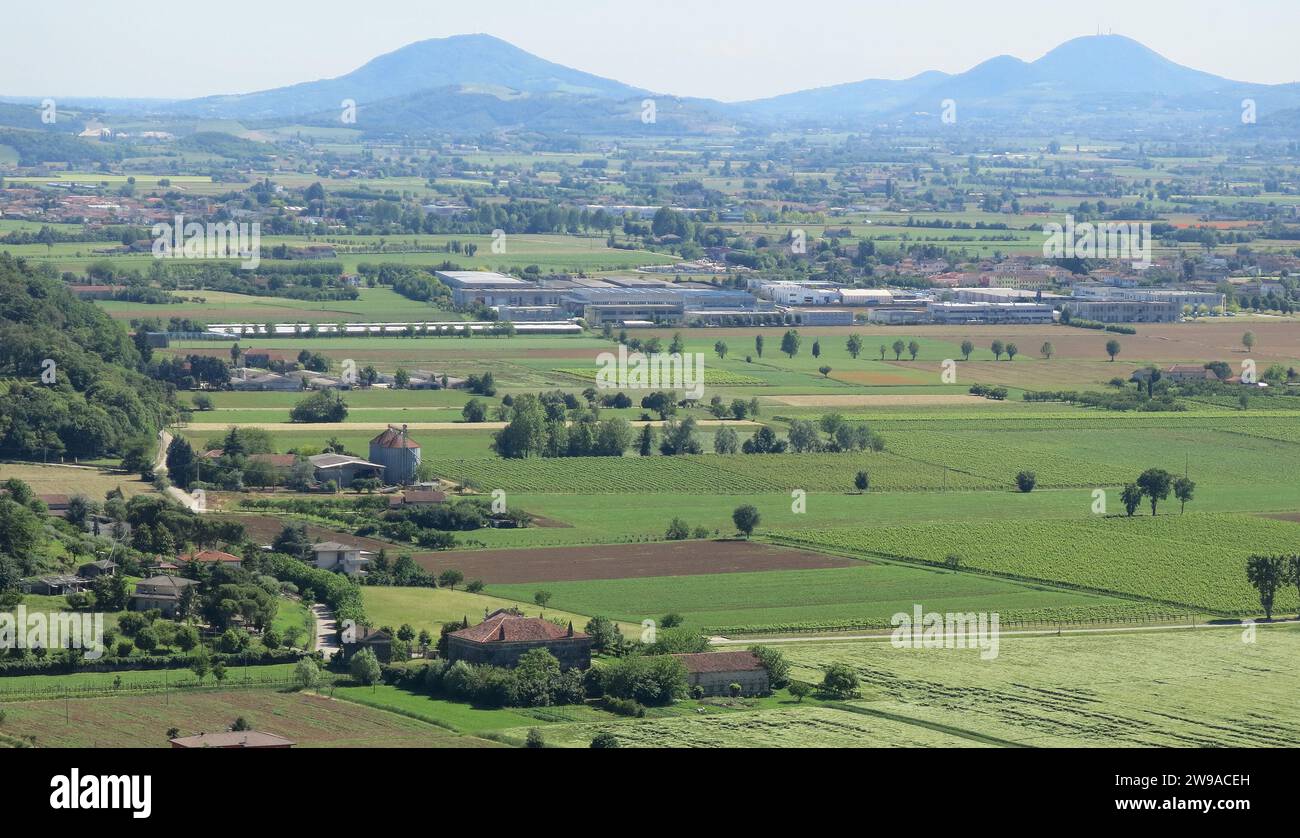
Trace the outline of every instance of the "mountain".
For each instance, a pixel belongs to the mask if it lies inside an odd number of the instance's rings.
[[[898,122],[917,126],[932,125],[944,99],[956,102],[958,118],[1010,127],[1021,125],[1060,129],[1139,116],[1138,126],[1189,123],[1214,127],[1219,119],[1226,127],[1241,110],[1241,99],[1255,98],[1262,114],[1300,105],[1300,85],[1260,85],[1234,81],[1179,65],[1132,39],[1115,34],[1074,38],[1031,63],[1008,55],[992,58],[961,74],[926,73],[903,80],[867,80],[738,104],[741,114],[768,122],[792,120],[809,125],[841,125]]]
[[[473,134],[500,130],[568,134],[728,134],[776,128],[900,129],[925,135],[955,129],[938,118],[947,100],[953,100],[959,129],[1029,134],[1089,132],[1094,136],[1190,138],[1239,129],[1244,99],[1256,101],[1260,129],[1279,114],[1300,108],[1300,85],[1259,85],[1235,81],[1179,65],[1130,38],[1114,35],[1086,36],[1067,41],[1031,63],[1003,54],[956,75],[931,70],[902,80],[872,79],[734,104],[662,95],[546,61],[492,36],[478,34],[420,41],[379,57],[342,76],[247,94],[215,96],[155,105],[151,112],[180,119],[232,119],[264,126],[294,124],[339,125],[343,100],[357,102],[357,128],[367,134]],[[655,121],[642,121],[642,102],[653,97],[659,112]]]
[[[484,33],[420,41],[374,59],[354,71],[339,77],[246,94],[214,96],[174,103],[167,109],[173,113],[211,118],[258,119],[280,120],[331,110],[338,114],[343,100],[350,99],[361,105],[436,89],[460,86],[502,88],[524,93],[561,94],[612,99],[643,97],[646,91],[541,59],[504,41]]]

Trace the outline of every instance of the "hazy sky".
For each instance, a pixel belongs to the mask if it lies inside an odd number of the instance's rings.
[[[738,100],[869,78],[903,78],[931,68],[957,73],[1000,53],[1033,60],[1064,40],[1102,30],[1134,37],[1174,61],[1237,80],[1274,83],[1300,81],[1300,2],[1296,0],[1096,0],[1080,4],[1026,0],[815,0],[799,3],[782,0],[473,0],[236,0],[162,3],[137,0],[4,0],[0,44],[0,95],[174,97],[240,92],[341,75],[377,56],[419,39],[475,32],[494,34],[546,59],[658,92]]]

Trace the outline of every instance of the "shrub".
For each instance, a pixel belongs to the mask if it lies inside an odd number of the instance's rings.
[[[590,748],[596,749],[620,748],[619,740],[611,733],[607,732],[600,732],[591,741]],[[1,724],[3,719],[0,719]]]

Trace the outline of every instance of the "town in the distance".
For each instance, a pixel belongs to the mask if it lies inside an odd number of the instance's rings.
[[[1125,35],[1084,35],[1025,60],[1001,55],[963,72],[925,71],[733,103],[650,90],[546,60],[490,35],[422,39],[330,79],[199,98],[80,97],[0,85],[0,748],[1293,747],[1300,738],[1300,482],[1300,85],[1235,81],[1175,63]]]

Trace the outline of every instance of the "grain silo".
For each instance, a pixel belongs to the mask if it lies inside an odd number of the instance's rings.
[[[384,479],[389,484],[409,484],[415,481],[418,468],[421,462],[421,446],[410,437],[406,425],[399,426],[389,425],[385,431],[369,442],[369,462],[385,466]]]

